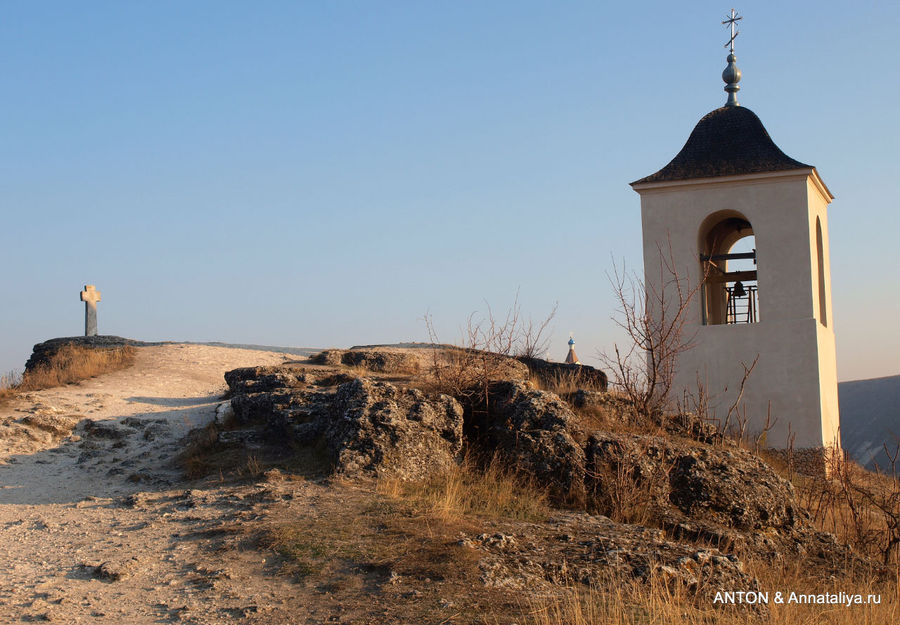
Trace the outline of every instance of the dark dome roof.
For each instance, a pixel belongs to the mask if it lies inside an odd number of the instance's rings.
[[[656,173],[631,183],[637,184],[788,170],[813,167],[788,157],[774,143],[758,117],[749,109],[739,106],[727,106],[711,111],[699,121],[684,146],[671,162]]]

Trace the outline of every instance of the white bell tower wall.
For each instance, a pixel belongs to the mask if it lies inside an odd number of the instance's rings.
[[[750,223],[756,246],[756,273],[758,284],[758,320],[754,323],[724,323],[712,325],[704,310],[704,293],[698,292],[688,305],[685,333],[695,345],[679,357],[672,397],[677,400],[698,395],[700,384],[710,401],[710,410],[722,423],[736,399],[745,368],[759,358],[747,380],[739,407],[728,420],[732,430],[744,422],[746,434],[754,435],[769,427],[765,442],[771,448],[811,449],[839,445],[836,367],[827,230],[827,208],[832,196],[813,168],[797,170],[661,182],[634,183],[634,188],[641,196],[645,282],[649,293],[660,287],[662,255],[672,259],[680,280],[692,287],[703,281],[710,269],[701,259],[707,232],[719,219],[742,218]]]

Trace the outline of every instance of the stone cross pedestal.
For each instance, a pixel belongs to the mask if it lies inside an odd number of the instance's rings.
[[[94,285],[85,285],[84,289],[80,294],[81,301],[85,302],[85,336],[94,336],[98,334],[97,325],[97,302],[101,301],[101,293],[97,291]]]

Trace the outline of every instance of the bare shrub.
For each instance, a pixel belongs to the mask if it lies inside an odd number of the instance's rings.
[[[870,557],[879,559],[886,565],[893,564],[900,576],[900,477],[897,464],[900,445],[890,451],[885,444],[885,452],[889,459],[889,466],[886,471],[871,472],[836,453],[831,454],[829,461],[828,479],[823,479],[797,476],[795,481],[801,502],[808,511],[817,526],[836,535],[838,539],[849,544]]]
[[[558,303],[555,303],[550,313],[542,320],[536,323],[531,317],[521,324],[517,344],[513,355],[517,357],[534,359],[545,358],[549,349],[550,336],[544,335],[550,323],[555,316],[558,308]],[[515,306],[518,306],[517,297]]]
[[[429,373],[434,383],[434,390],[462,399],[469,399],[480,394],[486,407],[488,403],[488,386],[491,381],[501,379],[509,370],[509,359],[517,357],[536,357],[547,351],[548,340],[544,335],[556,312],[556,305],[546,318],[539,322],[522,320],[518,292],[512,306],[502,318],[495,315],[490,305],[486,303],[487,314],[480,318],[476,312],[469,315],[461,345],[448,348],[440,343],[431,315],[426,313],[424,320],[433,350],[433,361]]]
[[[690,305],[702,286],[702,281],[693,286],[678,273],[670,243],[666,252],[659,246],[660,262],[658,279],[649,285],[636,274],[614,264],[613,275],[609,277],[619,306],[613,320],[626,334],[628,341],[625,346],[614,345],[613,353],[601,352],[599,358],[613,372],[614,383],[631,401],[636,411],[648,415],[654,415],[668,408],[679,356],[693,346],[693,336],[686,334],[685,329]]]

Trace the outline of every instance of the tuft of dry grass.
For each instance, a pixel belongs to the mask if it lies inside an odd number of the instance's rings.
[[[408,501],[433,518],[444,520],[457,520],[471,518],[475,516],[533,521],[543,521],[550,515],[549,493],[537,484],[531,477],[507,468],[495,457],[487,464],[480,464],[467,455],[460,464],[445,472],[422,481],[414,482],[405,482],[394,479],[381,479],[376,486],[377,492],[390,498]]]
[[[582,368],[574,367],[565,370],[537,371],[532,370],[531,379],[538,389],[554,393],[561,397],[568,397],[580,390],[605,392],[605,388],[600,387]]]
[[[22,381],[21,375],[15,371],[10,371],[0,376],[0,402],[10,399],[15,396],[16,392]]]

